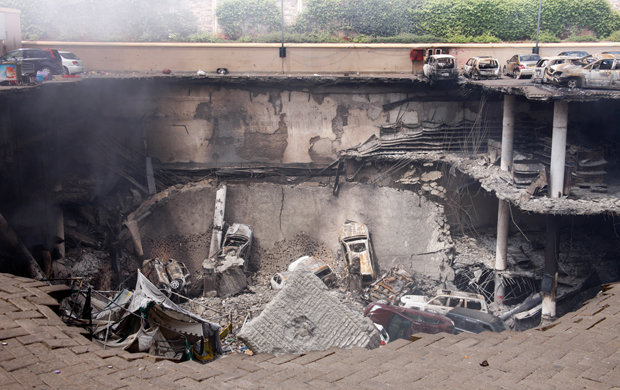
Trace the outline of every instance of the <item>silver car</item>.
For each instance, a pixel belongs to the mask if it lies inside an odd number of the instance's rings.
[[[534,68],[536,64],[540,59],[540,56],[536,54],[516,54],[511,57],[503,68],[503,74],[512,76],[516,79],[523,77],[531,77],[534,72]]]
[[[61,56],[64,73],[70,75],[74,74],[83,73],[84,71],[82,60],[75,55],[74,53],[66,51],[59,51],[60,56]]]
[[[500,66],[498,61],[494,58],[487,56],[483,56],[479,57],[471,57],[462,67],[462,72],[463,76],[477,80],[481,78],[500,78]]]

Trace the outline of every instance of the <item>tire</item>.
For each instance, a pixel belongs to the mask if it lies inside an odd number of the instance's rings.
[[[578,88],[581,86],[581,82],[579,78],[572,78],[567,81],[567,86],[569,89],[573,89]]]
[[[513,71],[513,78],[516,79],[520,79],[520,73],[516,67]]]
[[[503,75],[506,76],[507,76],[507,72],[506,65],[504,65],[502,71]]]
[[[472,79],[475,80],[480,80],[480,74],[478,72],[474,71],[472,73]]]

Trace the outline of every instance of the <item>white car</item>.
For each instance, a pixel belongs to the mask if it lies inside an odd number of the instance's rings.
[[[485,300],[483,296],[478,294],[466,292],[439,289],[435,297],[430,298],[425,296],[417,295],[406,295],[401,298],[401,307],[409,308],[441,314],[446,314],[455,307],[462,307],[473,310],[477,310],[488,314],[488,308]]]
[[[271,288],[278,290],[283,288],[287,279],[288,279],[295,270],[303,270],[312,272],[324,282],[328,287],[334,285],[336,281],[336,276],[330,267],[322,261],[311,256],[303,256],[289,264],[287,271],[285,271],[275,274],[270,281]]]
[[[84,71],[82,60],[77,57],[74,53],[66,51],[59,51],[62,60],[62,64],[64,71],[64,73],[69,75],[81,73]]]

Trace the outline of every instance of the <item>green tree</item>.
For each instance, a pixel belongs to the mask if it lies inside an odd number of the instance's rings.
[[[226,35],[231,39],[236,40],[243,36],[247,35],[251,36],[259,34],[264,34],[278,29],[280,25],[280,10],[272,0],[225,0],[218,5],[216,11],[218,22]]]

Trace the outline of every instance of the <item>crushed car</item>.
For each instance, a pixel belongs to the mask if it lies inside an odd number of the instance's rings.
[[[275,274],[270,281],[271,288],[278,290],[283,288],[287,279],[288,279],[295,270],[305,270],[313,273],[329,287],[333,286],[336,281],[336,276],[328,265],[322,261],[312,256],[303,256],[290,263],[286,271]]]
[[[227,228],[220,248],[213,257],[205,259],[202,264],[203,274],[203,295],[214,294],[221,297],[235,295],[245,289],[248,285],[246,273],[248,269],[253,235],[251,228],[247,225],[238,223],[234,223]]]
[[[450,80],[454,81],[458,80],[458,71],[456,59],[454,56],[446,54],[435,54],[427,57],[424,65],[423,66],[423,73],[425,77],[432,81],[450,81]]]
[[[401,297],[401,304],[403,307],[442,314],[447,314],[453,307],[462,307],[487,313],[488,307],[484,298],[482,295],[468,292],[439,289],[435,297],[429,297],[421,295],[405,295]]]
[[[595,61],[582,67],[582,66],[572,64],[557,68],[554,72],[549,75],[552,83],[558,86],[565,86],[571,89],[576,88],[620,89],[620,55],[602,54]]]
[[[165,261],[158,258],[144,259],[141,270],[145,277],[149,279],[157,288],[169,297],[174,293],[178,294],[185,295],[187,290],[190,285],[190,274],[185,264],[179,262],[172,258]]]
[[[489,56],[482,56],[480,57],[471,57],[462,67],[462,72],[463,76],[476,80],[483,78],[501,78],[500,71],[500,67],[499,63],[496,59]]]
[[[447,317],[443,315],[391,305],[389,305],[373,302],[364,309],[364,316],[370,318],[373,322],[382,326],[389,336],[388,341],[393,341],[400,338],[410,340],[415,333],[426,333],[433,334],[442,332],[454,334],[455,330],[453,322]]]
[[[451,319],[457,332],[476,333],[480,333],[486,331],[501,332],[507,329],[503,321],[499,318],[489,313],[482,312],[478,310],[474,310],[462,307],[455,307],[444,315]]]
[[[339,241],[341,245],[344,262],[346,266],[349,279],[359,279],[360,285],[367,285],[376,279],[376,272],[375,261],[372,249],[369,231],[365,224],[353,221],[347,220],[340,229],[339,234]]]

